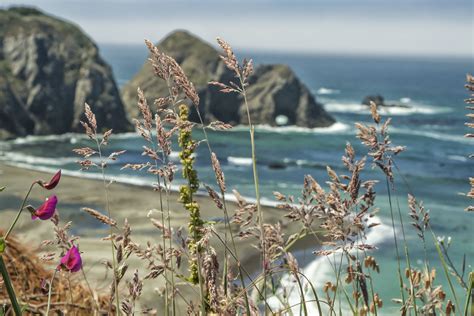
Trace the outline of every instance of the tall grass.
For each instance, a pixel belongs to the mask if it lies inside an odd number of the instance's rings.
[[[157,110],[152,109],[143,91],[138,89],[138,107],[142,117],[135,120],[137,132],[146,142],[142,153],[149,161],[138,164],[128,164],[123,167],[156,175],[158,219],[149,213],[150,227],[154,226],[158,231],[145,246],[137,244],[131,236],[132,226],[126,221],[120,229],[110,209],[111,198],[105,173],[108,161],[118,159],[124,150],[105,155],[103,150],[112,134],[110,130],[99,136],[94,114],[89,106],[85,106],[85,133],[94,141],[96,148],[80,148],[74,151],[85,158],[80,163],[82,168],[98,167],[102,175],[106,215],[89,208],[83,210],[110,228],[111,257],[112,278],[108,314],[138,315],[143,287],[150,283],[164,284],[159,314],[180,315],[184,309],[190,314],[252,315],[259,314],[293,314],[310,315],[314,311],[321,315],[383,315],[387,304],[382,300],[377,275],[384,267],[378,264],[375,246],[367,243],[367,235],[381,223],[376,221],[377,206],[376,179],[366,179],[365,171],[368,164],[380,170],[384,178],[390,214],[400,293],[391,299],[398,304],[400,315],[468,315],[473,285],[472,272],[466,273],[467,263],[454,262],[449,255],[449,245],[438,238],[432,224],[435,220],[416,195],[395,162],[406,148],[393,145],[389,135],[390,118],[383,120],[374,102],[370,106],[373,124],[356,123],[357,137],[367,150],[358,154],[348,141],[342,157],[344,171],[339,173],[327,166],[327,179],[314,179],[310,174],[304,177],[300,196],[296,198],[277,192],[273,193],[285,218],[278,222],[265,221],[260,196],[255,132],[247,90],[254,68],[251,60],[238,61],[230,45],[222,39],[217,40],[223,51],[222,62],[234,74],[236,82],[209,82],[225,93],[238,93],[242,99],[242,106],[247,114],[255,196],[255,202],[250,202],[235,191],[235,213],[230,211],[224,174],[207,133],[209,129],[224,131],[232,127],[222,122],[215,122],[205,125],[201,117],[199,95],[179,64],[171,57],[150,42],[146,42],[151,55],[150,61],[155,75],[167,84],[169,94],[152,101]],[[315,283],[301,268],[294,253],[296,244],[304,239],[315,255],[325,258],[334,272],[324,284]],[[202,129],[209,154],[209,166],[216,173],[215,185],[201,183],[194,167],[194,151],[201,141],[193,139],[192,131],[196,128]],[[224,215],[223,229],[219,224],[201,217],[201,205],[197,202],[196,193],[200,188],[206,188],[210,198]],[[236,243],[240,239],[259,250],[258,271],[249,271],[238,255],[243,252]],[[180,187],[179,198],[183,210],[170,210],[170,201],[174,196],[171,188],[179,167],[186,184]],[[15,312],[19,305],[1,256],[0,269]],[[189,218],[187,230],[171,227],[173,212],[188,211]],[[172,144],[176,141],[180,148],[180,164],[176,165],[169,160]],[[54,219],[56,234],[63,244],[73,244],[65,232],[69,226],[61,229]],[[440,262],[430,262],[427,254],[430,235]],[[438,284],[436,271],[433,266],[441,265],[449,290]],[[420,239],[419,245],[409,246],[406,235],[411,227]],[[130,255],[141,259],[142,265],[132,273],[128,271]],[[406,204],[400,201],[398,177],[409,193]],[[420,253],[424,258],[422,266],[413,261],[410,255]],[[189,112],[192,108],[198,115],[199,123],[189,122]],[[26,204],[29,191],[13,223],[13,228]],[[474,79],[468,75],[468,89],[474,91]],[[51,303],[52,285],[51,280],[47,311]],[[96,314],[102,306],[94,300]],[[87,281],[90,297],[95,293]],[[88,158],[98,155],[98,164]],[[73,306],[78,301],[73,297],[68,304]],[[182,294],[185,287],[188,291],[191,295]],[[466,195],[474,197],[473,190]],[[464,293],[464,300],[457,294]]]

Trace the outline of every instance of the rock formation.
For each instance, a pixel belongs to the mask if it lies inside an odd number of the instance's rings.
[[[403,104],[385,104],[385,101],[383,96],[379,95],[368,95],[362,100],[362,104],[365,105],[369,106],[371,101],[375,103],[377,106],[386,107],[395,107],[406,108],[410,108],[410,106]]]
[[[330,126],[335,121],[315,99],[291,69],[285,65],[265,65],[257,67],[254,73],[249,79],[250,85],[248,89],[249,105],[252,122],[256,124],[268,124],[273,126],[278,125],[275,118],[279,117],[278,123],[284,122],[284,125],[294,125],[313,128]],[[222,94],[217,87],[206,84],[212,80],[226,83],[230,80],[234,80],[234,74],[227,69],[219,57],[219,52],[213,47],[187,32],[183,31],[176,31],[165,38],[158,46],[163,51],[176,59],[197,89],[201,101],[199,106],[205,122],[218,120],[233,124],[247,124],[247,117],[242,98],[237,94]],[[151,105],[155,98],[167,96],[168,92],[165,82],[154,76],[151,64],[147,61],[142,68],[128,84],[122,89],[122,97],[125,104],[130,118],[138,117],[137,100],[137,87],[142,88]],[[191,113],[191,119],[197,120],[196,116]]]
[[[121,99],[110,68],[100,56],[96,45],[75,25],[47,15],[35,9],[18,7],[0,11],[0,138],[30,135],[57,134],[74,131],[82,131],[79,121],[83,119],[84,102],[89,103],[96,115],[99,126],[103,128],[112,128],[117,132],[130,130],[130,124],[127,119]]]

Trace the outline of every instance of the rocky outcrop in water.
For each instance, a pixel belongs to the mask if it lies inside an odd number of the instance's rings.
[[[362,101],[362,104],[365,105],[370,106],[370,102],[374,102],[377,106],[386,107],[396,107],[405,108],[409,108],[411,107],[405,104],[385,104],[385,101],[383,96],[379,95],[368,95],[370,96],[366,96]]]
[[[112,128],[117,132],[130,130],[130,124],[126,117],[122,101],[110,68],[100,56],[96,45],[75,25],[44,14],[36,9],[26,8],[12,8],[0,11],[0,138],[30,135],[55,134],[82,130],[79,121],[83,119],[84,102],[89,103],[96,115],[99,126],[106,128]]]
[[[265,65],[257,67],[249,80],[250,84],[248,90],[250,113],[252,122],[256,124],[283,125],[294,125],[313,128],[330,126],[335,121],[315,99],[306,87],[289,67],[285,65]],[[247,124],[246,112],[241,96],[234,94],[222,94],[217,87],[207,85],[209,81],[227,82],[235,79],[234,74],[227,69],[219,57],[219,52],[210,45],[185,31],[176,31],[165,38],[158,46],[163,51],[176,59],[197,89],[201,101],[199,106],[205,122],[218,120],[233,124]],[[142,88],[151,105],[154,99],[168,95],[168,90],[164,81],[154,76],[151,66],[147,61],[142,68],[135,76],[122,90],[122,97],[125,104],[130,118],[138,117],[137,100],[137,87]],[[198,120],[195,114],[191,113],[191,119]]]

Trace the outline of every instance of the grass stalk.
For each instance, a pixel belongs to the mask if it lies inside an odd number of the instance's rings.
[[[472,299],[473,301],[474,292],[473,294],[474,282],[474,272],[471,272],[469,275],[469,286],[466,292],[466,300],[464,308],[464,316],[468,316],[469,309],[469,305],[471,305],[471,316],[474,311],[473,307],[474,302],[471,302]]]
[[[301,281],[298,274],[294,272],[293,273],[293,274],[297,281],[300,292],[301,297],[301,301],[303,309],[304,315],[307,316],[308,314],[308,312],[306,304],[305,295],[302,285]]]
[[[251,144],[252,166],[254,182],[256,199],[257,210],[260,229],[260,239],[262,251],[262,262],[263,284],[263,299],[265,302],[267,298],[266,289],[266,256],[265,243],[263,221],[263,214],[261,209],[259,183],[257,165],[256,156],[255,141],[254,136],[255,130],[251,120],[250,113],[245,86],[242,76],[239,73],[239,78],[243,96],[248,120],[250,136]]]
[[[228,235],[230,235],[232,246],[236,257],[237,265],[239,272],[239,277],[243,288],[245,288],[245,280],[244,280],[236,246],[235,241],[230,224],[230,218],[228,213],[226,200],[225,193],[219,185],[223,205],[225,230],[224,231],[224,242],[227,246],[228,239]],[[212,155],[212,150],[208,135],[206,130],[204,124],[199,108],[196,106],[195,108],[205,137],[210,156]],[[223,273],[224,287],[225,295],[227,295],[227,286],[228,256],[228,252],[227,247],[224,247],[224,269]],[[250,310],[250,306],[247,292],[244,292],[244,299],[246,307],[246,311],[249,316],[251,314]]]
[[[110,207],[108,187],[106,181],[102,152],[101,145],[96,134],[94,137],[98,150],[99,158],[101,162],[101,166],[100,167],[103,185],[104,191],[106,211],[109,218],[112,218]],[[113,284],[115,296],[115,300],[116,308],[117,315],[120,315],[120,301],[118,289],[117,274],[117,262],[115,256],[115,246],[113,238],[111,238],[111,248],[113,273]],[[113,227],[109,226],[110,237],[112,237],[113,233]]]
[[[441,264],[445,273],[449,286],[454,298],[456,305],[456,309],[459,310],[460,305],[451,279],[448,266],[445,259],[444,258],[442,251],[439,245],[439,242],[436,237],[430,226],[430,229],[437,252],[441,262]]]
[[[53,273],[53,275],[50,282],[48,292],[48,299],[47,303],[46,316],[50,315],[49,314],[51,303],[51,299],[53,283],[57,272],[58,270],[55,269]]]
[[[401,270],[401,265],[400,252],[399,252],[397,236],[396,237],[395,221],[393,211],[393,210],[390,187],[388,178],[386,178],[386,186],[388,195],[390,212],[392,228],[395,247],[397,259],[397,274],[398,272],[400,290],[402,302],[403,306],[405,303],[405,299],[403,287],[403,282]]]
[[[2,255],[0,255],[0,271],[9,297],[14,311],[17,316],[22,315],[22,310],[18,302],[13,285],[4,261]]]
[[[93,300],[94,304],[96,308],[96,313],[98,313],[100,309],[100,307],[95,297],[94,292],[89,282],[85,272],[83,268],[84,267],[81,267],[81,271],[83,275],[84,280],[91,294],[91,296]]]
[[[409,254],[408,246],[407,244],[406,237],[401,210],[398,198],[397,196],[396,200],[399,217],[402,233],[404,245],[404,250],[406,259],[406,263],[409,270],[411,271],[411,262]],[[418,315],[415,292],[414,289],[413,280],[410,273],[410,277],[409,279],[410,283],[412,300],[413,300],[414,310],[415,315]]]
[[[13,229],[19,219],[20,216],[26,204],[28,198],[36,182],[33,182],[30,186],[28,191],[24,198],[20,207],[14,220],[7,231],[4,237],[5,242],[13,230]]]

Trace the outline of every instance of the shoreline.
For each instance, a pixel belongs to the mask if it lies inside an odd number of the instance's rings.
[[[110,244],[100,239],[108,235],[108,228],[81,210],[82,207],[90,207],[104,213],[104,190],[102,180],[77,177],[65,173],[56,189],[51,192],[35,188],[30,196],[29,203],[37,206],[46,197],[52,194],[57,194],[59,202],[57,208],[62,225],[68,221],[72,221],[72,234],[81,236],[78,243],[83,254],[84,268],[94,288],[106,290],[109,283],[110,272],[106,276],[104,267],[101,261],[110,259],[109,248]],[[133,242],[146,246],[147,241],[160,244],[160,231],[154,227],[147,216],[150,210],[156,209],[158,205],[158,196],[150,186],[129,184],[114,182],[109,187],[111,215],[118,223],[118,227],[122,226],[123,222],[127,217],[132,229],[131,237]],[[13,218],[29,184],[38,179],[49,180],[51,173],[11,166],[0,162],[0,184],[7,187],[0,195],[0,209],[5,222],[2,226],[7,226]],[[13,233],[23,242],[31,245],[40,253],[49,250],[40,246],[41,241],[55,237],[51,223],[42,223],[31,220],[27,213],[22,215]],[[242,266],[253,276],[259,271],[259,259],[260,253],[249,241],[236,238],[236,246]],[[299,225],[290,223],[284,217],[285,211],[273,207],[262,205],[266,223],[282,222],[286,237],[299,231]],[[171,226],[175,229],[183,226],[183,231],[187,231],[188,214],[177,200],[178,192],[170,192]],[[217,208],[212,200],[206,195],[199,195],[195,197],[201,208],[201,215],[204,220],[212,220],[222,215],[222,211]],[[165,284],[161,278],[146,282],[141,300],[141,305],[156,304],[157,298],[155,289]],[[129,272],[139,268],[141,278],[146,274],[145,263],[132,255],[128,260],[130,264]],[[312,239],[305,238],[294,245],[294,251],[305,249],[316,249],[320,246]],[[238,205],[226,197],[227,206],[231,217]],[[218,256],[222,258],[225,247],[212,242]],[[222,221],[214,225],[216,231],[222,233],[225,229]],[[195,295],[185,286],[180,288],[184,295]],[[155,212],[153,217],[160,219],[161,215]]]

